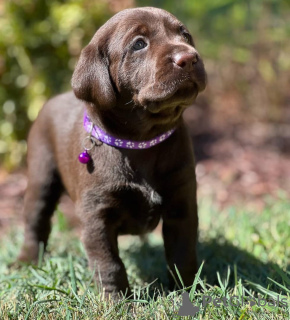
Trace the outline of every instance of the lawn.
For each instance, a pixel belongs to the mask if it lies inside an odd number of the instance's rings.
[[[200,272],[189,291],[192,304],[183,302],[183,308],[179,309],[182,304],[183,288],[173,292],[167,291],[166,268],[161,236],[157,233],[151,234],[145,242],[136,237],[123,237],[120,242],[120,252],[127,269],[129,281],[134,291],[133,297],[117,301],[103,301],[100,293],[94,284],[93,274],[88,268],[84,250],[74,230],[70,230],[62,213],[57,211],[54,219],[55,221],[47,253],[41,257],[37,266],[7,267],[14,261],[20,246],[23,235],[21,228],[15,227],[0,238],[0,319],[34,319],[158,319],[290,319],[290,202],[282,194],[277,200],[265,199],[266,207],[260,212],[246,210],[241,207],[234,207],[218,210],[209,201],[203,200],[199,207],[200,227],[199,244],[198,248],[201,266]],[[195,317],[186,317],[177,315],[185,308],[187,312],[196,311]]]

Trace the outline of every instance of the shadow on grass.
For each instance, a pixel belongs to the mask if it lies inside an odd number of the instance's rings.
[[[212,240],[207,242],[199,244],[198,248],[199,258],[205,261],[202,273],[202,278],[205,278],[207,283],[214,285],[218,284],[217,277],[217,272],[219,272],[223,280],[226,276],[228,266],[231,270],[231,275],[229,284],[231,288],[235,285],[234,272],[235,265],[237,270],[237,278],[242,280],[244,283],[248,281],[253,282],[278,293],[282,290],[267,278],[270,278],[280,283],[283,281],[279,273],[285,273],[278,264],[271,262],[263,262],[248,252],[234,246],[230,243],[226,242],[219,244]],[[289,264],[286,269],[289,270]]]
[[[199,263],[204,262],[201,278],[209,285],[219,285],[217,277],[217,271],[220,275],[222,280],[226,278],[229,267],[231,271],[229,283],[229,288],[233,288],[236,282],[235,275],[235,267],[237,271],[237,280],[241,279],[245,286],[251,288],[251,286],[246,282],[252,282],[277,293],[284,291],[280,287],[274,284],[269,278],[273,279],[279,283],[283,283],[281,275],[284,271],[277,264],[270,262],[265,263],[255,257],[250,253],[240,249],[229,243],[218,244],[214,239],[210,241],[198,244],[198,251]],[[152,246],[150,243],[144,242],[141,246],[129,248],[126,253],[128,261],[137,267],[135,272],[139,278],[148,283],[158,279],[151,288],[163,288],[167,291],[167,274],[166,261],[164,251],[162,244]],[[290,270],[290,265],[288,265],[286,270]],[[254,291],[258,291],[253,287]]]

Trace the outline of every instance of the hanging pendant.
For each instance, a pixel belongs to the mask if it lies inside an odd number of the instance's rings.
[[[87,164],[91,159],[91,157],[88,153],[86,149],[85,151],[79,154],[78,158],[79,162],[83,164]]]

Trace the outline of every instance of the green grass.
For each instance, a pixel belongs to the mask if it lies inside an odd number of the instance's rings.
[[[8,267],[15,259],[22,240],[22,230],[16,227],[0,239],[0,319],[34,319],[176,319],[191,319],[195,317],[182,317],[177,314],[182,302],[183,287],[174,293],[167,290],[166,268],[161,236],[155,233],[149,236],[148,241],[144,242],[135,237],[123,238],[120,244],[121,255],[126,266],[130,283],[135,294],[129,299],[122,299],[118,302],[101,300],[101,295],[94,283],[92,272],[88,270],[84,249],[74,232],[68,229],[61,213],[57,212],[47,254],[39,262],[38,266],[24,266],[18,269]],[[201,265],[200,274],[196,279],[190,291],[190,299],[194,305],[200,307],[200,311],[196,314],[195,319],[290,319],[290,202],[283,195],[277,200],[265,200],[267,204],[262,213],[236,208],[228,208],[218,212],[207,200],[200,203],[200,241],[198,249]],[[237,296],[239,301],[244,297],[255,299],[255,305],[251,306],[245,301],[244,305],[232,306],[228,303],[215,307],[213,303],[203,306],[205,296],[213,298],[224,298],[228,301],[233,296]],[[265,306],[258,306],[258,298],[263,299],[268,301]],[[276,303],[278,296],[280,300],[287,301],[284,305]]]

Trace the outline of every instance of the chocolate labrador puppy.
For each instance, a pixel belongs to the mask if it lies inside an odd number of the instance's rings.
[[[129,291],[129,285],[124,265],[119,256],[117,238],[121,234],[139,235],[153,230],[162,217],[165,252],[169,268],[175,273],[175,264],[178,269],[186,286],[192,285],[197,268],[196,248],[198,221],[197,211],[195,167],[191,142],[182,118],[184,109],[192,104],[199,92],[205,88],[206,75],[201,57],[196,50],[192,37],[186,27],[171,14],[161,9],[147,7],[124,10],[113,17],[98,30],[88,45],[83,49],[72,78],[72,92],[57,96],[46,103],[31,129],[28,141],[28,186],[25,197],[24,213],[26,222],[24,243],[18,260],[29,262],[37,260],[40,242],[46,246],[51,227],[50,220],[61,193],[66,190],[74,202],[83,227],[83,240],[91,268],[96,269],[97,280],[101,282],[106,294]]]

